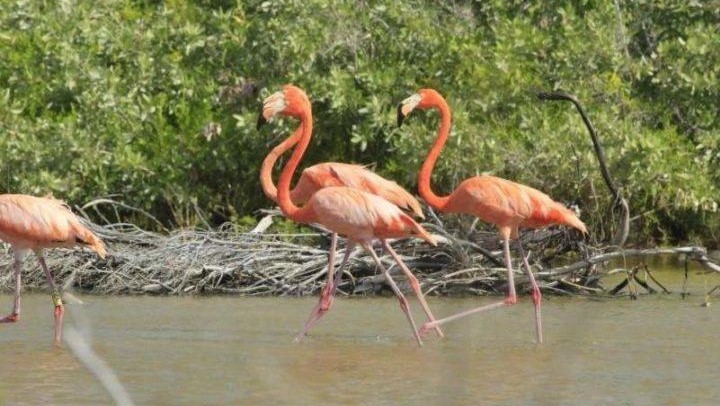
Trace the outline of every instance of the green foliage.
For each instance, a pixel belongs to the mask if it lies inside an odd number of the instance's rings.
[[[612,172],[630,200],[637,240],[699,240],[718,245],[720,186],[720,133],[718,75],[720,68],[720,14],[716,2],[638,1],[627,4],[581,0],[541,3],[492,0],[483,2],[275,0],[258,1],[200,0],[91,2],[67,0],[58,2],[17,0],[0,4],[0,190],[37,194],[51,192],[75,203],[114,193],[127,203],[149,210],[171,225],[189,225],[199,221],[198,212],[212,213],[211,222],[237,219],[269,205],[257,182],[259,165],[267,150],[291,129],[290,121],[259,133],[253,129],[260,99],[289,81],[306,89],[312,98],[317,131],[305,163],[335,160],[376,164],[379,172],[414,190],[418,168],[437,128],[436,114],[415,113],[401,130],[395,127],[395,104],[420,87],[435,87],[446,96],[454,111],[453,133],[433,177],[438,190],[449,191],[461,178],[480,173],[493,173],[542,189],[557,199],[578,203],[596,236],[611,234],[612,202],[600,178],[590,140],[576,112],[569,104],[540,102],[534,97],[537,90],[563,89],[576,95],[585,105],[605,144]]]

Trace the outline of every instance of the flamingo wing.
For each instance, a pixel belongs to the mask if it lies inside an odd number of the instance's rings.
[[[104,245],[92,232],[82,225],[76,217],[63,201],[52,198],[43,198],[25,195],[7,195],[0,195],[0,238],[19,247],[32,249],[59,246],[70,247],[78,244],[87,245],[104,258],[106,252]]]
[[[502,226],[515,227],[525,219],[530,213],[529,202],[526,196],[513,186],[512,182],[490,176],[478,176],[463,181],[450,196],[444,211],[471,214],[487,222]]]
[[[462,182],[451,196],[446,211],[460,212],[474,215],[485,221],[503,227],[539,227],[552,224],[565,224],[576,228],[583,232],[587,232],[583,223],[568,209],[561,204],[554,201],[547,195],[533,188],[493,176],[477,176]]]
[[[417,199],[395,182],[386,179],[360,165],[330,162],[313,165],[304,169],[298,182],[291,192],[291,200],[298,204],[306,202],[319,190],[328,187],[344,186],[364,191],[384,198],[404,210],[411,212],[419,218],[424,219],[424,215],[420,204]]]
[[[374,238],[398,238],[416,236],[434,244],[434,239],[417,223],[409,216],[393,204],[379,196],[349,187],[329,187],[318,191],[310,199],[304,208],[313,212],[315,217],[314,221],[322,224],[331,230],[356,241],[369,241]]]
[[[318,191],[326,187],[343,186],[343,183],[331,173],[328,167],[328,163],[324,163],[311,166],[303,170],[299,179],[296,185],[291,191],[291,200],[298,204],[305,203]]]
[[[575,213],[560,203],[553,200],[546,194],[537,190],[524,185],[520,185],[530,199],[533,210],[532,214],[521,223],[521,226],[535,228],[553,224],[562,224],[570,226],[579,230],[584,234],[587,234],[587,229],[583,222],[579,219]]]
[[[414,213],[418,218],[425,219],[420,204],[416,198],[395,182],[384,178],[360,165],[356,165],[340,163],[328,163],[327,166],[330,173],[344,185],[382,197],[402,209]]]

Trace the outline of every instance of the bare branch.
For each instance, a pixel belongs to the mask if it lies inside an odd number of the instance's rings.
[[[540,92],[537,97],[542,100],[564,100],[572,102],[581,116],[584,123],[591,137],[602,175],[608,188],[614,197],[616,204],[620,206],[623,212],[620,227],[612,242],[613,245],[622,246],[624,245],[629,235],[630,211],[627,201],[623,196],[621,191],[614,182],[608,168],[604,150],[595,129],[584,110],[578,99],[573,95],[561,92]]]

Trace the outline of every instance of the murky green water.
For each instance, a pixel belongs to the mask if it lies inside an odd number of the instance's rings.
[[[396,301],[390,298],[342,298],[305,343],[296,344],[291,341],[315,302],[314,298],[293,299],[220,297],[202,298],[81,296],[86,305],[69,305],[65,322],[86,332],[97,352],[112,366],[138,405],[308,404],[550,404],[635,404],[718,404],[720,400],[720,302],[708,308],[701,307],[703,289],[720,283],[720,277],[691,275],[691,297],[683,301],[678,294],[645,296],[635,301],[626,299],[545,298],[544,309],[546,344],[535,346],[531,302],[525,296],[516,307],[498,310],[446,325],[444,340],[428,339],[424,348],[416,348]],[[67,351],[51,346],[51,307],[48,295],[24,295],[23,319],[16,325],[0,325],[0,405],[91,405],[111,402],[91,375]],[[434,299],[429,301],[438,317],[498,299]],[[679,291],[681,271],[661,271],[656,275],[675,292]],[[10,296],[0,296],[2,311],[9,309]],[[421,319],[421,312],[415,307],[415,318]]]

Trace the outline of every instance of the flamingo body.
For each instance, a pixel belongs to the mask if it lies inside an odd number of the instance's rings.
[[[360,166],[332,163],[320,164],[305,170],[297,186],[291,192],[290,185],[293,174],[309,144],[312,133],[312,113],[309,100],[303,90],[293,85],[286,85],[283,90],[266,98],[263,104],[263,110],[258,119],[258,128],[278,114],[294,117],[300,119],[300,125],[291,136],[271,151],[265,159],[261,171],[261,184],[266,195],[276,200],[285,216],[294,221],[302,223],[319,223],[333,232],[347,237],[348,243],[340,270],[346,262],[353,247],[357,242],[371,255],[384,274],[388,283],[398,298],[418,344],[423,345],[418,333],[406,299],[370,245],[373,239],[379,239],[404,272],[430,321],[434,320],[416,279],[387,242],[387,238],[418,236],[434,244],[434,239],[416,222],[391,202],[369,192],[374,190],[382,195],[386,194],[392,198],[399,196],[399,204],[421,214],[420,207],[416,200],[405,191],[395,193],[402,189],[393,182],[387,181]],[[337,285],[333,278],[335,241],[333,237],[328,262],[328,280],[320,299],[301,332],[296,339],[301,340],[307,332],[328,310],[332,302],[333,293]],[[282,172],[276,189],[269,175],[273,165],[281,153],[297,144]],[[295,204],[303,200],[307,201],[301,208]],[[395,191],[387,194],[387,188]],[[441,329],[435,329],[442,336]]]
[[[303,170],[297,184],[290,192],[290,198],[293,203],[300,204],[307,202],[315,192],[326,187],[339,186],[346,186],[380,196],[399,207],[411,211],[419,218],[425,218],[418,200],[396,183],[380,176],[362,166],[358,165],[334,162],[327,162],[314,165]],[[271,173],[278,158],[284,153],[298,143],[305,125],[301,125],[290,137],[274,148],[270,152],[263,161],[260,173],[260,180],[262,188],[267,197],[276,202],[278,201],[278,191],[272,180]]]
[[[496,226],[503,241],[503,248],[508,275],[508,295],[504,301],[462,312],[446,318],[425,324],[421,330],[421,334],[441,324],[476,313],[517,303],[510,253],[509,243],[510,239],[516,239],[525,270],[532,287],[532,295],[535,308],[537,342],[542,342],[541,305],[541,293],[523,251],[517,232],[520,227],[535,228],[556,224],[572,226],[585,234],[587,229],[574,213],[545,194],[533,188],[493,176],[477,176],[463,181],[450,196],[439,196],[434,193],[430,185],[432,171],[450,133],[451,121],[450,107],[442,96],[434,89],[422,89],[398,105],[398,124],[401,125],[406,116],[415,108],[426,109],[437,109],[440,114],[440,123],[437,137],[422,166],[418,178],[418,188],[421,196],[434,208],[442,212],[470,214]]]
[[[38,197],[14,194],[0,195],[0,239],[12,245],[14,253],[15,293],[12,313],[1,319],[0,323],[10,323],[19,321],[20,308],[21,262],[27,251],[32,250],[37,256],[52,291],[52,300],[55,307],[54,314],[54,337],[56,345],[61,341],[62,321],[64,311],[61,297],[55,285],[52,274],[48,268],[42,253],[44,248],[64,247],[68,248],[79,245],[87,246],[104,259],[106,252],[103,242],[81,223],[63,201],[49,197]]]
[[[417,223],[408,215],[393,204],[381,197],[349,187],[341,186],[334,186],[321,189],[314,193],[302,208],[299,215],[303,222],[323,224],[327,228],[356,242],[369,243],[374,239],[401,238],[412,236],[416,236],[434,244],[433,238]]]
[[[513,239],[517,237],[517,231],[518,227],[536,228],[556,224],[562,224],[576,228],[584,233],[588,232],[585,226],[574,213],[561,204],[551,199],[548,195],[533,188],[494,176],[483,175],[467,179],[458,186],[449,197],[445,205],[437,207],[440,211],[450,213],[460,213],[473,215],[488,223],[494,224],[501,229],[511,229]]]
[[[327,162],[314,165],[303,170],[297,184],[291,192],[291,201],[300,203],[307,202],[313,194],[323,188],[337,186],[345,186],[379,196],[392,203],[396,206],[413,213],[420,218],[424,218],[421,207],[417,199],[396,183],[386,179],[360,165],[334,162]]]

